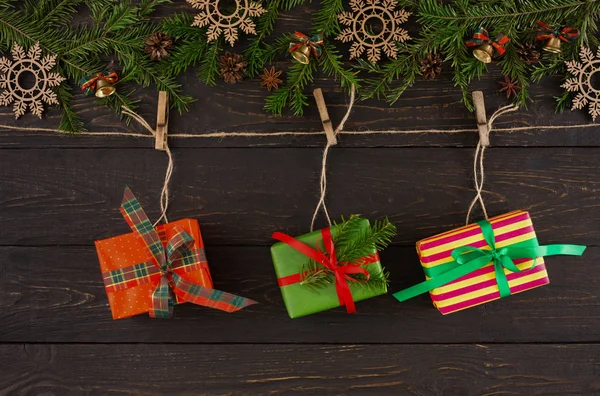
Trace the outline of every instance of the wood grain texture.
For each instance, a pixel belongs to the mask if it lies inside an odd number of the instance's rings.
[[[362,345],[193,345],[23,345],[0,345],[0,393],[8,395],[166,395],[264,395],[313,394],[357,395],[386,394],[421,396],[438,395],[470,396],[489,395],[600,395],[600,379],[598,375],[600,348],[598,344],[576,345],[404,345],[384,346]]]
[[[353,147],[444,146],[451,147],[474,146],[477,141],[475,116],[468,112],[460,101],[461,93],[451,84],[451,74],[446,74],[438,82],[419,81],[414,89],[410,90],[392,107],[381,101],[372,100],[356,103],[345,130],[433,129],[472,128],[474,133],[450,134],[415,134],[404,136],[345,136],[340,139],[339,147]],[[287,115],[280,117],[265,114],[263,108],[267,91],[260,87],[259,79],[239,83],[233,88],[223,83],[215,87],[204,87],[191,71],[180,78],[185,87],[184,92],[198,99],[187,114],[171,113],[169,133],[205,133],[217,131],[231,132],[323,131],[316,106],[312,98],[304,116],[298,117]],[[584,111],[554,114],[552,97],[561,93],[560,78],[550,78],[531,90],[536,102],[518,113],[501,117],[496,123],[496,127],[543,125],[568,125],[593,123]],[[0,129],[0,148],[29,147],[137,147],[152,148],[152,141],[129,138],[72,137],[31,131],[9,132]],[[583,129],[547,130],[542,129],[524,132],[492,134],[491,143],[496,146],[600,146],[600,138],[593,127]],[[172,139],[169,143],[172,148],[195,147],[322,147],[325,143],[324,133],[322,137],[308,137],[209,139]],[[109,109],[97,106],[93,99],[77,94],[76,107],[87,121],[86,128],[91,131],[125,131],[146,132],[135,124],[128,126]],[[336,83],[325,78],[318,78],[313,87],[322,87],[334,127],[346,112],[347,95],[337,89]],[[28,114],[16,121],[9,108],[0,106],[0,123],[22,127],[57,128],[60,111],[50,108],[42,121]],[[486,93],[486,107],[489,115],[500,106],[507,104],[505,97],[494,94],[497,80],[503,79],[501,73],[493,65],[491,73],[484,81],[473,83],[473,89],[483,89]],[[138,111],[154,126],[156,118],[157,93],[150,89],[140,89],[136,97],[142,101]],[[277,64],[284,68],[288,64]]]
[[[589,248],[583,257],[547,257],[550,285],[444,317],[433,306],[427,294],[400,304],[389,294],[357,303],[358,314],[349,315],[341,308],[293,320],[288,318],[276,281],[268,247],[206,247],[215,287],[257,300],[260,304],[232,314],[187,304],[175,307],[175,319],[168,321],[152,319],[144,315],[116,321],[112,321],[94,248],[90,247],[0,248],[3,264],[0,268],[0,342],[92,342],[115,343],[131,342],[164,343],[455,343],[508,342],[594,342],[600,338],[600,292],[596,280],[600,278],[600,248]],[[389,248],[382,255],[382,261],[391,273],[390,293],[424,280],[424,276],[414,248]]]
[[[600,135],[594,126],[580,129],[544,129],[491,135],[492,148],[486,152],[486,202],[492,215],[516,209],[530,210],[540,243],[578,243],[591,245],[583,257],[548,257],[550,285],[444,317],[425,295],[400,304],[390,294],[360,302],[357,315],[348,315],[341,308],[295,320],[288,319],[270,260],[271,233],[277,230],[296,235],[306,233],[318,195],[318,181],[325,136],[170,140],[175,159],[170,218],[193,217],[200,221],[215,287],[258,300],[260,304],[232,315],[189,304],[177,306],[173,321],[155,320],[144,316],[112,321],[92,241],[129,231],[118,210],[124,185],[130,185],[152,218],[159,216],[158,200],[166,166],[166,155],[153,149],[154,139],[63,136],[38,131],[0,131],[0,353],[0,395],[236,395],[323,394],[443,396],[508,395],[600,395],[600,265]],[[391,293],[424,280],[414,247],[416,240],[462,225],[473,192],[472,157],[477,138],[475,118],[463,105],[448,66],[436,82],[418,80],[393,107],[375,99],[356,103],[345,130],[432,129],[470,128],[473,133],[341,136],[329,156],[327,204],[334,217],[356,213],[372,218],[388,215],[400,231],[391,248],[382,253],[382,261],[391,272]],[[267,115],[263,110],[266,92],[256,79],[206,88],[191,70],[179,77],[186,93],[198,99],[186,114],[171,113],[169,133],[321,131],[322,126],[313,101],[303,117]],[[521,112],[500,118],[495,127],[590,124],[586,112],[554,114],[554,97],[562,92],[560,77],[551,77],[530,89],[535,102]],[[137,125],[129,126],[108,109],[77,92],[74,103],[90,131],[144,131]],[[312,88],[322,87],[334,127],[346,112],[347,96],[332,80],[318,73]],[[50,107],[42,121],[28,114],[15,121],[10,107],[0,107],[0,124],[31,128],[54,128],[59,124],[60,110]],[[471,88],[485,91],[487,115],[508,102],[496,92],[502,73],[496,64]],[[306,31],[316,3],[281,14],[276,32]],[[153,88],[137,89],[140,113],[154,126],[158,96]],[[161,7],[159,16],[195,11],[183,0]],[[291,61],[280,59],[274,66],[287,69]],[[414,36],[418,26],[412,22],[407,28]]]
[[[0,158],[0,217],[7,232],[0,234],[0,245],[89,245],[95,240],[123,233],[129,230],[118,210],[124,186],[129,184],[152,219],[157,217],[159,196],[167,160],[163,152],[144,149],[26,149],[2,151]],[[170,218],[192,217],[200,220],[206,242],[211,245],[271,245],[271,232],[282,231],[295,235],[306,233],[318,196],[318,182],[322,151],[318,149],[230,149],[180,149],[175,152],[175,171],[172,183]],[[354,149],[334,147],[329,157],[327,206],[334,217],[358,213],[370,218],[386,216],[399,227],[395,245],[413,246],[417,240],[463,225],[467,207],[474,194],[472,184],[472,149],[440,148],[403,148]],[[600,172],[600,149],[568,148],[492,148],[486,152],[486,172],[485,197],[490,214],[499,214],[516,209],[530,210],[541,243],[572,243],[595,244],[600,236]]]

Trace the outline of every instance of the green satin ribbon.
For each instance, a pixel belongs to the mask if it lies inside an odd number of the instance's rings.
[[[491,249],[485,250],[469,246],[465,246],[454,249],[451,254],[454,261],[445,266],[446,271],[433,275],[428,280],[393,294],[394,297],[400,301],[404,301],[454,281],[493,262],[497,282],[501,297],[505,297],[511,294],[507,278],[504,270],[505,268],[512,272],[520,272],[530,270],[535,266],[538,257],[558,255],[564,255],[581,256],[587,247],[579,245],[559,244],[542,246],[536,245],[528,246],[517,244],[496,249],[494,231],[488,220],[482,220],[477,223],[481,229],[485,240]],[[514,259],[534,259],[532,266],[524,270],[519,269],[514,263]]]

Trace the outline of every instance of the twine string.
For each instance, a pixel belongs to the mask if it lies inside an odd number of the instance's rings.
[[[355,87],[352,85],[347,111],[338,126],[334,131],[335,135],[399,135],[440,133],[444,134],[471,133],[477,131],[473,128],[443,129],[372,130],[343,131],[346,122],[349,118],[355,99]],[[314,132],[304,131],[275,131],[273,132],[214,132],[199,134],[169,134],[168,138],[179,138],[183,139],[194,138],[208,138],[263,137],[312,136],[323,135],[323,131]],[[482,145],[480,140],[476,147],[473,165],[476,195],[469,206],[466,218],[467,224],[476,203],[479,202],[486,220],[488,216],[482,194],[485,174],[483,165],[486,146]],[[102,131],[90,131],[78,132],[77,135],[86,136],[111,136],[142,138],[155,138],[156,132],[144,118],[127,107],[123,106],[123,113],[131,117],[151,134],[128,132]],[[320,182],[320,197],[311,222],[311,230],[313,230],[319,209],[322,208],[330,227],[332,223],[325,202],[327,186],[326,170],[327,166],[327,159],[331,145],[327,143],[323,152]],[[161,214],[154,226],[162,220],[168,222],[166,213],[169,205],[169,186],[173,171],[174,163],[170,147],[166,145],[166,151],[168,158],[168,164],[160,198]],[[563,130],[596,127],[595,123],[559,125],[534,125],[517,127],[495,128],[494,133],[509,133],[536,130]],[[73,133],[60,129],[32,127],[24,127],[0,124],[0,130],[14,131],[47,132],[69,135]],[[498,117],[518,109],[517,105],[510,105],[499,108],[487,121],[488,136],[492,129],[493,124]]]
[[[161,192],[160,199],[161,215],[153,225],[156,226],[162,219],[166,223],[168,223],[168,219],[166,214],[169,203],[169,186],[173,171],[174,165],[172,154],[167,142],[165,142],[165,149],[168,159],[168,164],[163,185]],[[127,115],[139,123],[144,128],[150,132],[153,137],[157,134],[156,130],[152,128],[144,118],[126,106],[122,106],[122,110],[123,114]],[[149,135],[144,135],[142,136],[146,137]]]
[[[332,146],[329,138],[324,149],[322,159],[322,165],[320,179],[320,197],[312,217],[310,228],[311,233],[314,229],[314,225],[320,209],[322,209],[330,228],[332,225],[331,219],[327,209],[325,201],[327,186],[327,177],[326,175],[327,161],[329,150]],[[352,84],[350,92],[350,97],[346,113],[334,131],[334,135],[336,136],[342,132],[346,122],[349,118],[355,101],[355,86]]]
[[[489,142],[489,136],[492,130],[494,121],[499,117],[505,114],[518,110],[518,105],[508,105],[500,108],[495,112],[492,115],[487,122],[486,137],[480,137],[479,141],[476,147],[473,164],[474,181],[476,194],[469,206],[466,217],[466,224],[469,224],[471,214],[477,202],[479,203],[484,215],[485,219],[489,219],[487,211],[482,194],[485,174],[484,171],[484,154],[488,144],[482,143],[482,140]]]

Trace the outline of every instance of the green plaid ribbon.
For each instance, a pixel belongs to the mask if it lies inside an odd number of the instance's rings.
[[[149,315],[154,318],[172,318],[174,301],[178,300],[192,303],[229,312],[234,312],[256,303],[256,301],[196,284],[186,280],[174,270],[182,268],[188,269],[206,266],[206,261],[203,250],[194,249],[194,240],[183,228],[178,226],[174,228],[175,234],[168,241],[165,248],[161,239],[135,196],[130,189],[126,186],[120,210],[122,214],[134,233],[138,234],[148,249],[152,259],[147,262],[128,267],[127,271],[117,270],[105,275],[105,286],[107,282],[118,283],[134,279],[143,283],[152,279],[152,274],[161,273],[155,289],[151,292],[149,304]]]

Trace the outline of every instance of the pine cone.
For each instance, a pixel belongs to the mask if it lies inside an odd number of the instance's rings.
[[[420,71],[424,79],[432,80],[441,73],[442,69],[443,60],[442,60],[441,56],[432,53],[428,53],[426,58],[420,60]]]
[[[150,54],[150,59],[160,61],[170,56],[167,50],[171,48],[173,44],[170,35],[159,32],[156,32],[148,37],[144,43],[146,44],[145,51],[146,53]]]
[[[238,54],[233,54],[227,51],[224,55],[220,56],[219,63],[219,71],[222,78],[228,83],[233,84],[243,79],[246,74],[246,69],[247,63],[243,59],[242,55]]]
[[[525,63],[530,64],[536,63],[540,60],[541,54],[539,50],[537,49],[535,44],[531,43],[527,43],[516,49],[519,56]]]

